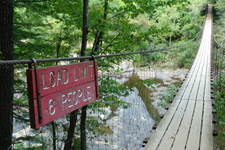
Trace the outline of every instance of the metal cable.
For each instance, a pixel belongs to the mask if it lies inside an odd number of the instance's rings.
[[[188,44],[194,40],[198,38],[200,32],[199,32],[196,37],[193,38],[193,39],[186,43],[176,46],[174,46],[166,48],[155,49],[146,51],[132,52],[126,53],[122,53],[106,55],[102,55],[94,56],[96,58],[108,57],[117,56],[129,55],[136,54],[140,54],[154,52],[163,51],[176,48],[181,47]],[[94,57],[92,56],[83,56],[81,57],[60,58],[56,58],[42,59],[36,59],[37,63],[51,62],[64,61],[81,60],[87,59],[91,59]],[[32,59],[28,60],[6,60],[0,61],[0,66],[4,65],[8,65],[25,64],[31,64],[33,63]]]

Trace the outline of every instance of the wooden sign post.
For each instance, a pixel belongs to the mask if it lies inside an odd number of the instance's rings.
[[[84,62],[62,66],[55,66],[36,69],[27,69],[27,81],[29,102],[29,106],[31,127],[32,128],[36,129],[48,123],[69,113],[90,103],[98,99],[97,80],[97,64],[94,60],[89,62]]]

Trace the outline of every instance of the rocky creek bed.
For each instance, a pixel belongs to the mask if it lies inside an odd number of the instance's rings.
[[[155,123],[158,124],[160,120],[160,116],[166,112],[166,109],[158,105],[159,99],[159,93],[163,93],[168,85],[173,84],[178,86],[184,78],[188,70],[186,69],[167,70],[161,69],[156,69],[148,67],[142,68],[134,68],[132,63],[125,63],[129,66],[123,69],[126,70],[121,74],[110,74],[117,82],[129,86],[135,86],[136,83],[139,83],[146,79],[151,79],[157,83],[151,85],[155,88],[143,86],[137,86],[133,92],[128,96],[120,98],[132,104],[128,109],[118,108],[112,111],[110,108],[106,108],[109,116],[114,116],[112,117],[108,117],[102,122],[102,126],[107,130],[106,134],[97,136],[93,140],[89,141],[89,149],[93,149],[126,150],[137,150],[141,149],[144,137],[148,137],[153,133],[152,127]]]

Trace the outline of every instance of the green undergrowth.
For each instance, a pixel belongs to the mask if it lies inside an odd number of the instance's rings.
[[[215,103],[214,108],[216,112],[214,115],[216,122],[214,125],[214,130],[218,131],[218,136],[215,137],[214,144],[214,149],[219,150],[224,150],[225,148],[225,97],[225,66],[224,51],[225,49],[223,48],[225,45],[224,37],[225,27],[224,23],[225,19],[225,12],[224,14],[225,6],[225,1],[223,0],[217,0],[215,4],[214,5],[214,20],[213,35],[215,40],[213,56],[213,62],[216,68],[215,76],[216,78],[213,83],[213,95]],[[216,45],[219,44],[220,46]]]
[[[164,107],[164,108],[168,108],[172,101],[174,97],[174,96],[177,92],[177,87],[175,85],[171,84],[164,90],[164,92],[159,94],[159,98],[160,102],[158,102],[158,105]]]
[[[214,80],[213,87],[214,92],[213,94],[215,105],[214,104],[214,109],[216,112],[214,116],[217,122],[215,125],[215,129],[218,133],[218,135],[219,136],[215,137],[215,147],[217,147],[217,149],[224,149],[225,147],[224,139],[225,137],[225,71],[220,71],[218,74],[217,78]]]
[[[136,66],[139,67],[145,67],[149,66],[157,68],[175,69],[176,68],[190,68],[190,67],[192,64],[196,55],[199,45],[198,39],[197,41],[190,42],[190,43],[183,46],[162,52],[145,53],[140,55],[140,57],[135,57],[135,59],[134,61]],[[180,43],[176,44],[178,45],[182,45],[184,43],[182,42]]]

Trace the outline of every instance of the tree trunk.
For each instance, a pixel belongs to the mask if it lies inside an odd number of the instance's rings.
[[[53,146],[53,150],[56,150],[56,135],[55,124],[53,120],[52,122],[52,134]]]
[[[86,150],[86,116],[87,112],[86,114],[87,109],[87,105],[82,107],[81,119],[80,128],[80,132],[81,146],[81,150]]]
[[[14,73],[14,69],[12,65],[3,65],[5,66],[0,66],[0,145],[1,149],[5,150],[9,150],[11,149],[12,141],[13,119],[13,112],[12,114],[13,107],[12,105],[14,89],[13,87]],[[11,0],[0,0],[0,54],[2,55],[1,59],[4,60],[13,60],[14,51],[13,40],[13,1]]]
[[[88,6],[89,0],[84,0],[83,3],[83,26],[82,41],[81,52],[81,56],[85,56],[86,54],[86,50],[88,34]],[[78,110],[76,110],[70,114],[70,127],[69,127],[67,139],[65,143],[64,150],[70,150],[72,147],[72,140],[74,136],[74,132],[76,124],[77,118]],[[83,147],[82,150],[86,149],[86,139],[85,127],[86,115],[82,115],[85,114],[86,114],[86,108],[84,113],[83,114],[83,109],[88,107],[86,106],[85,105],[82,109],[81,123],[83,127],[81,127],[81,146]],[[83,131],[84,129],[84,133]],[[85,146],[83,146],[84,144]]]
[[[88,35],[88,8],[89,0],[84,0],[83,3],[83,26],[82,39],[81,56],[85,56],[86,55],[86,51]],[[81,119],[80,130],[81,146],[81,150],[86,150],[86,115],[87,105],[83,107],[82,108]]]
[[[81,56],[85,56],[86,54],[87,39],[88,37],[88,6],[89,0],[84,0],[83,5],[83,24],[82,39],[81,54]]]
[[[102,28],[100,32],[100,30],[96,31],[95,36],[95,40],[93,44],[92,50],[92,54],[94,54],[94,52],[98,52],[102,45],[104,33],[104,26],[106,25],[102,25]],[[109,4],[108,3],[109,0],[105,0],[104,5],[104,10],[103,19],[105,20],[107,19],[108,11]]]
[[[77,118],[78,110],[76,110],[71,113],[70,114],[70,124],[68,132],[67,138],[65,142],[64,150],[71,150],[73,140],[75,127],[76,126]]]

